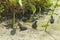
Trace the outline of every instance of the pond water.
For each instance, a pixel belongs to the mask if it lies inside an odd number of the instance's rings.
[[[46,23],[50,17],[50,15],[44,15],[44,17],[39,19],[37,25],[38,25],[37,30],[31,29],[29,29],[25,31],[19,31],[19,30],[18,28],[15,35],[11,35],[10,33],[12,29],[5,29],[7,28],[2,25],[6,23],[1,23],[0,26],[0,40],[60,40],[60,7],[57,7],[55,11],[54,12],[55,14],[53,16],[54,20],[55,20],[53,24],[48,23],[50,24],[49,25],[47,29],[47,32],[44,31],[44,27],[41,26]],[[27,23],[24,25],[30,26],[32,25],[28,25],[31,23]],[[60,1],[58,3],[60,6]]]

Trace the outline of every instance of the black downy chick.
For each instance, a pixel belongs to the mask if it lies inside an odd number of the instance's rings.
[[[54,22],[53,16],[51,16],[50,23],[53,24]]]
[[[26,22],[27,18],[28,17],[22,17],[22,21],[25,22]]]
[[[18,23],[18,25],[21,31],[23,31],[27,30],[27,27],[22,25],[23,24]]]
[[[37,29],[37,20],[36,20],[32,23],[32,27],[33,29]]]

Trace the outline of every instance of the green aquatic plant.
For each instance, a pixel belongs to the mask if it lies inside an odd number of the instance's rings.
[[[3,7],[4,9],[3,5],[0,4],[0,23],[2,20],[1,21],[2,17],[1,13],[3,12]]]
[[[29,19],[31,19],[32,20],[34,18],[34,14],[38,14],[39,15],[38,13],[45,12],[46,10],[49,9],[50,6],[52,5],[51,0],[4,0],[4,1],[0,0],[1,5],[4,6],[4,11],[2,12],[2,16],[7,17],[10,15],[12,17],[12,26],[14,27],[15,21],[16,21],[17,16],[19,16],[19,19],[21,19],[24,16],[24,17],[29,17]],[[0,10],[1,13],[1,10]],[[9,14],[9,15],[6,14]],[[18,15],[16,16],[16,15]],[[1,16],[0,16],[1,17]],[[30,17],[29,17],[30,16]]]
[[[49,25],[49,21],[48,19],[47,23],[42,26],[43,27],[45,27],[45,32],[46,30]]]
[[[56,9],[58,0],[55,0],[55,1],[52,6],[53,8],[52,7],[53,11],[52,10],[51,14],[46,24],[43,25],[44,28],[45,26],[45,32],[46,30],[49,25],[51,17],[52,16],[54,15],[55,7]]]

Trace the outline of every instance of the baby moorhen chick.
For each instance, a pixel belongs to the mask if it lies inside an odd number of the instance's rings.
[[[23,31],[27,30],[27,27],[19,23],[18,24],[18,25],[21,31]]]
[[[51,16],[50,23],[53,24],[54,22],[53,16]]]
[[[32,28],[35,29],[37,28],[37,20],[35,20],[32,24]]]
[[[22,21],[25,22],[26,22],[27,18],[28,17],[22,17]]]

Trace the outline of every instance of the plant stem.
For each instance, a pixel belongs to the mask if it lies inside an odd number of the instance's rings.
[[[14,29],[15,19],[15,13],[14,11],[13,16],[12,25]]]

